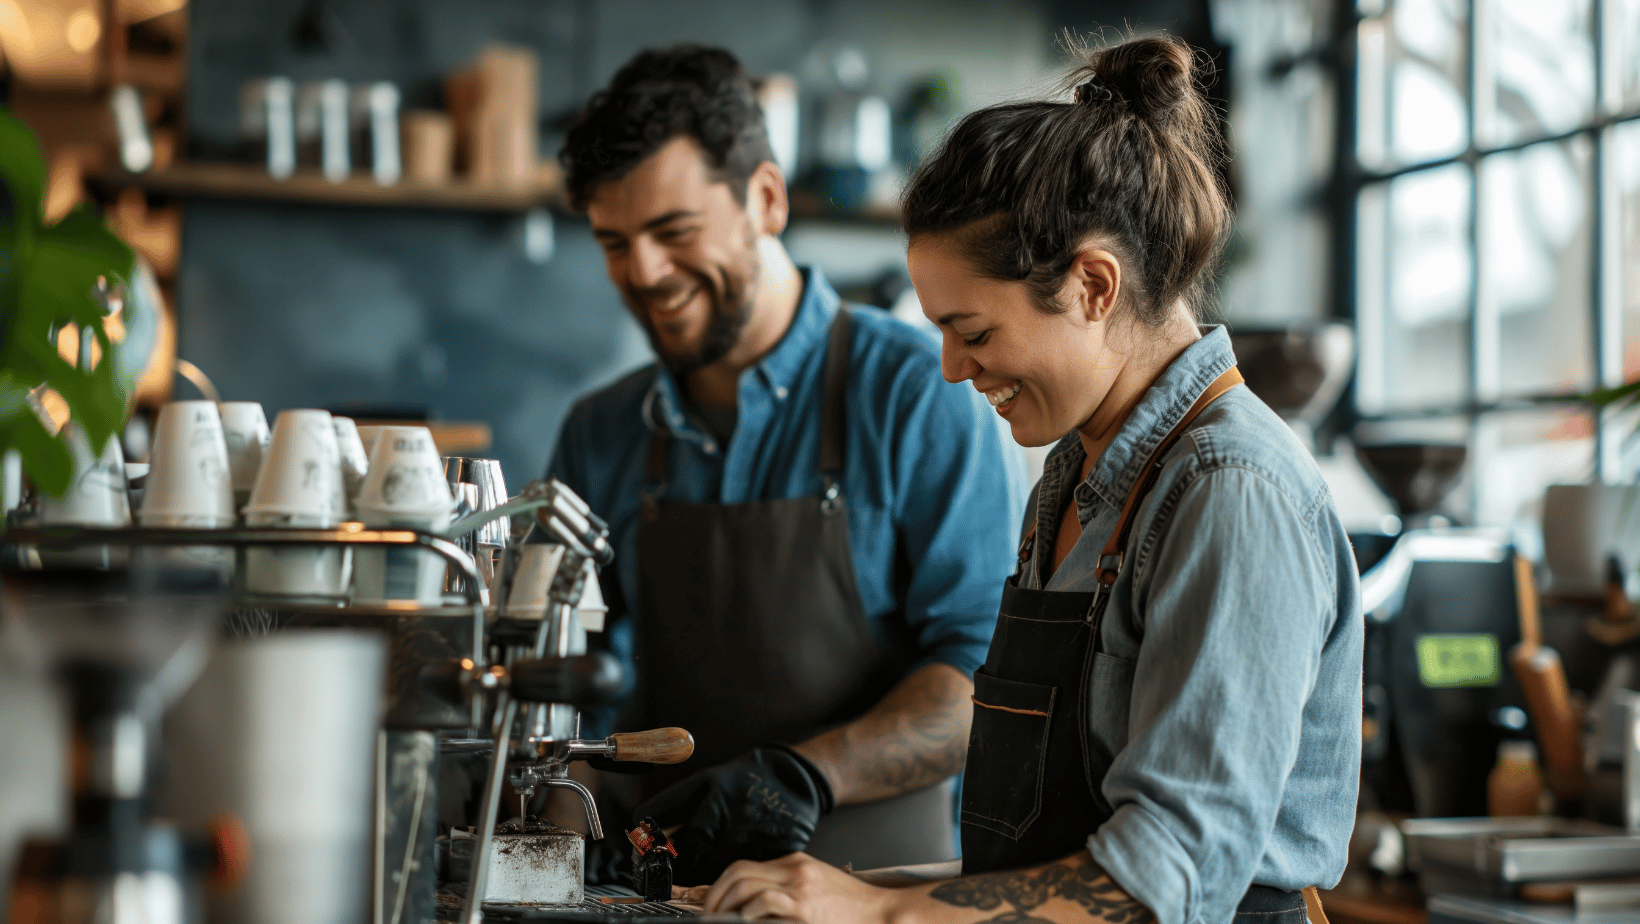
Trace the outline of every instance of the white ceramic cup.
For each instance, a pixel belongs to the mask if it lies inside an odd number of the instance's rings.
[[[346,515],[340,453],[330,415],[323,410],[299,409],[283,411],[278,415],[265,459],[256,478],[246,513],[296,517],[303,526],[334,526]]]
[[[371,454],[368,471],[355,502],[358,517],[366,526],[411,528],[437,532],[446,529],[453,520],[454,498],[443,474],[443,464],[428,429],[421,427],[386,427],[380,431]],[[410,600],[423,605],[441,604],[446,562],[433,553],[421,549],[360,547],[355,559],[353,600],[357,603]]]
[[[359,429],[351,418],[335,416],[332,421],[339,449],[342,469],[344,492],[350,512],[368,470],[368,454]]]
[[[40,496],[40,522],[49,525],[129,526],[131,522],[125,466],[119,441],[111,436],[102,451],[94,454],[88,438],[78,424],[69,422],[62,434],[71,454],[75,474],[67,492],[61,497],[53,497],[42,492]]]
[[[261,403],[250,401],[220,402],[218,408],[221,416],[231,480],[236,504],[243,506],[248,500],[264,458],[271,435]]]
[[[302,409],[282,411],[277,417],[268,449],[245,512],[247,525],[255,526],[333,528],[346,516],[340,455],[330,415],[322,410]],[[346,592],[350,558],[343,549],[315,547],[252,548],[247,550],[245,560],[245,589],[257,594],[337,596]]]
[[[556,544],[530,543],[520,547],[518,564],[506,602],[505,615],[513,618],[536,620],[544,618],[548,604],[548,590],[562,558],[564,547]],[[579,644],[584,645],[584,633],[602,631],[607,610],[592,562],[583,563],[583,592],[577,608]]]
[[[443,463],[429,431],[423,427],[386,427],[381,429],[370,456],[367,475],[355,500],[356,506],[362,510],[366,508],[382,513],[411,515],[417,517],[452,512],[454,504],[453,495],[443,473]]]
[[[149,527],[218,528],[234,525],[235,516],[225,440],[216,403],[204,400],[173,401],[160,408],[139,522]]]
[[[129,526],[131,522],[125,466],[119,440],[111,435],[101,454],[94,454],[88,438],[78,424],[69,422],[62,434],[71,454],[75,475],[63,497],[53,497],[42,492],[39,499],[39,519],[42,524],[117,527]],[[127,558],[124,547],[91,546],[66,549],[43,547],[38,552],[44,565],[104,568],[121,566]]]
[[[354,561],[352,599],[354,603],[377,603],[389,601],[412,601],[425,606],[436,606],[442,603],[446,569],[446,561],[434,553],[417,548],[358,546]],[[418,515],[359,508],[359,517],[367,527],[420,529],[424,531],[441,532],[452,523],[451,512]]]
[[[350,550],[319,547],[253,547],[246,548],[244,586],[249,593],[270,596],[339,598],[346,593],[351,579],[352,561]],[[302,526],[287,519],[265,515],[248,515],[248,526]]]

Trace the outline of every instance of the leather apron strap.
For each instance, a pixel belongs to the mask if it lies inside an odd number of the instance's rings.
[[[1329,924],[1320,900],[1318,887],[1313,886],[1302,889],[1305,901],[1307,914],[1310,924]]]
[[[1197,399],[1176,426],[1170,431],[1153,452],[1126,499],[1117,524],[1102,550],[1097,574],[1098,582],[1107,589],[1116,582],[1137,509],[1154,487],[1167,454],[1192,422],[1210,405],[1230,389],[1244,381],[1236,366],[1232,366],[1211,383]]]

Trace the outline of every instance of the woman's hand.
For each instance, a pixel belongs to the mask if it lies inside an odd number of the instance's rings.
[[[795,853],[767,862],[736,861],[706,892],[702,903],[706,912],[735,912],[749,918],[783,918],[815,924],[876,924],[887,921],[897,894],[895,890],[870,886],[848,873],[805,854]]]

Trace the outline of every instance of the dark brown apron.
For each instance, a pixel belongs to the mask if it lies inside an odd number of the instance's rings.
[[[1099,630],[1111,590],[1119,576],[1137,510],[1156,483],[1167,453],[1199,414],[1243,378],[1233,366],[1211,384],[1153,452],[1124,502],[1117,525],[1102,550],[1096,590],[1085,592],[1031,590],[1018,586],[1019,571],[1005,583],[998,623],[985,663],[975,674],[974,714],[962,802],[963,874],[968,875],[1023,868],[1056,860],[1084,848],[1089,835],[1113,816],[1113,808],[1103,794],[1102,783],[1118,751],[1126,744],[1126,711],[1134,681],[1133,664],[1103,653]],[[1318,900],[1307,917],[1307,904],[1313,896],[1251,884],[1239,903],[1233,924],[1324,924]],[[1023,538],[1019,554],[1019,570],[1030,567],[1037,529],[1034,524]],[[1106,714],[1096,723],[1093,709]]]
[[[645,797],[697,770],[731,758],[769,740],[794,744],[858,717],[875,705],[902,675],[908,662],[878,645],[860,600],[849,538],[848,508],[842,493],[851,326],[848,308],[841,308],[832,326],[825,360],[819,469],[825,481],[821,495],[738,504],[696,504],[665,499],[670,435],[652,430],[637,544],[641,623],[636,655],[644,727],[681,726],[693,733],[697,748],[691,761],[643,776]],[[859,806],[842,806],[822,820],[809,852],[829,862],[856,868],[945,860],[955,856],[950,782],[896,798]]]

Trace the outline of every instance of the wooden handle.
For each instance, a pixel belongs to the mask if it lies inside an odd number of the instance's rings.
[[[1526,700],[1529,714],[1536,729],[1546,777],[1556,795],[1563,799],[1580,797],[1583,786],[1583,772],[1577,712],[1571,701],[1563,667],[1555,649],[1540,646],[1530,649],[1523,643],[1511,652],[1511,661]]]
[[[1532,562],[1526,557],[1517,553],[1514,559],[1519,627],[1521,635],[1521,644],[1529,649],[1536,649],[1541,643],[1541,625],[1538,594],[1536,589]]]
[[[691,734],[685,728],[667,727],[638,732],[617,733],[609,737],[615,748],[614,760],[619,761],[645,762],[656,764],[675,764],[683,762],[693,755],[694,742]]]

